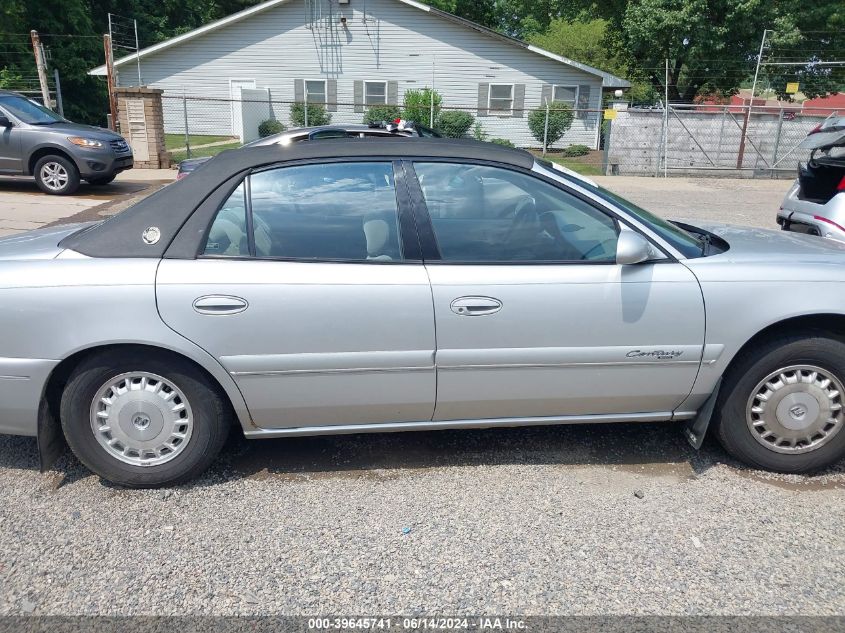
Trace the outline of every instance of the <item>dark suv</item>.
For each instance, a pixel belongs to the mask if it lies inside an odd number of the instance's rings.
[[[70,194],[77,190],[81,178],[93,185],[109,184],[118,173],[133,166],[133,151],[121,136],[109,130],[70,122],[52,111],[17,93],[0,90],[0,175],[33,175],[40,189],[49,194]]]

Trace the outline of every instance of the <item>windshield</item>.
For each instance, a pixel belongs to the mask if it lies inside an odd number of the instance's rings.
[[[0,105],[16,117],[25,123],[33,125],[47,125],[53,123],[65,121],[64,119],[52,111],[26,98],[16,95],[0,95]]]
[[[651,229],[670,244],[687,258],[693,258],[702,256],[702,243],[700,239],[670,222],[646,210],[618,195],[602,187],[587,179],[577,178],[576,183],[585,189],[612,203],[648,225]],[[549,168],[550,163],[542,161],[543,166]]]

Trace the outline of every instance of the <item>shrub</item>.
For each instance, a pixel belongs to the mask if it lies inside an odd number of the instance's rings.
[[[405,92],[403,118],[406,120],[416,122],[426,126],[430,125],[431,117],[431,99],[433,94],[434,100],[434,120],[437,121],[442,103],[442,96],[435,90],[425,88],[420,90],[409,90]]]
[[[551,145],[558,141],[570,128],[575,117],[571,107],[567,102],[553,101],[549,106],[549,117],[547,138],[547,144]],[[531,111],[528,116],[528,126],[535,139],[542,144],[544,140],[546,113],[546,106],[541,106]]]
[[[308,104],[307,108],[308,114],[307,126],[317,126],[330,124],[331,116],[327,111],[324,105],[320,104]],[[306,126],[305,115],[305,104],[301,102],[297,102],[292,104],[290,108],[291,124],[300,127]]]
[[[385,105],[371,106],[364,115],[362,123],[368,125],[381,123],[384,121],[392,121],[401,116],[401,111],[399,106]]]
[[[506,147],[515,148],[515,144],[508,139],[500,138],[494,138],[489,141],[495,144],[504,146]]]
[[[579,144],[575,144],[564,148],[563,152],[564,156],[568,157],[572,157],[585,156],[590,152],[590,148],[588,146]]]
[[[275,119],[268,119],[260,123],[258,127],[258,135],[263,138],[269,136],[283,132],[286,130],[286,125]]]
[[[482,125],[480,122],[476,122],[473,128],[473,138],[478,141],[485,141],[488,135],[484,130]]]
[[[437,128],[445,137],[452,138],[460,138],[464,137],[473,125],[475,119],[470,113],[463,111],[446,111],[441,113],[437,121]]]

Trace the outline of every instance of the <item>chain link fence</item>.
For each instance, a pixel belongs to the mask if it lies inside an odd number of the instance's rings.
[[[671,105],[667,108],[633,108],[617,111],[606,132],[605,145],[605,171],[609,174],[651,176],[688,175],[712,175],[754,177],[793,177],[800,161],[806,161],[808,152],[797,147],[810,131],[834,114],[828,109],[764,107],[701,105]]]
[[[269,131],[275,132],[300,127],[331,124],[340,125],[361,124],[367,122],[367,115],[371,113],[379,120],[384,116],[411,118],[425,126],[437,128],[448,135],[479,139],[533,150],[542,154],[544,146],[553,157],[576,144],[580,152],[596,154],[599,144],[602,111],[546,108],[478,111],[478,106],[443,105],[436,108],[433,122],[429,108],[420,108],[416,116],[410,117],[403,107],[380,104],[346,103],[311,104],[306,108],[304,103],[273,100],[265,89],[243,89],[241,99],[162,95],[162,105],[166,144],[174,162],[191,157],[210,156],[258,138]],[[556,138],[556,125],[559,121],[559,115],[572,120],[564,135]]]

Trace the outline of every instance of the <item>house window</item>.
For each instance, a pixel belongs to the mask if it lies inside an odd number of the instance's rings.
[[[306,99],[308,103],[323,104],[327,103],[326,94],[326,82],[323,80],[306,80],[305,83]]]
[[[571,86],[555,85],[553,92],[553,100],[566,103],[575,108],[577,104],[578,90],[577,86]]]
[[[364,81],[364,89],[365,105],[369,106],[376,105],[385,105],[387,102],[387,82],[379,81]]]
[[[489,95],[489,109],[491,113],[512,113],[513,105],[513,94],[514,86],[511,84],[491,84]]]

